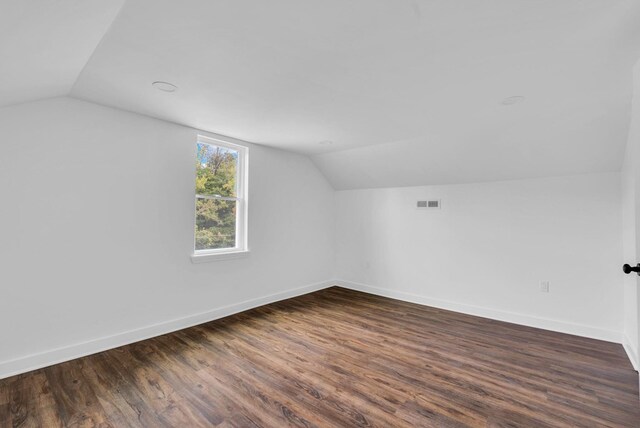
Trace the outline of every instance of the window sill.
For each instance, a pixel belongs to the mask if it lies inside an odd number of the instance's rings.
[[[192,263],[196,264],[235,259],[244,258],[249,255],[249,250],[244,250],[240,251],[235,251],[215,253],[208,253],[192,254],[191,259]]]

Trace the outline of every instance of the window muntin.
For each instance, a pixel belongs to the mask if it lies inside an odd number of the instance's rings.
[[[195,213],[195,240],[194,251],[195,255],[246,251],[246,178],[247,148],[226,142],[201,136],[197,140]]]

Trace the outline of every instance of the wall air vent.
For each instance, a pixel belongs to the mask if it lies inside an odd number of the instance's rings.
[[[440,209],[441,205],[441,201],[439,200],[418,200],[416,206],[419,209]]]

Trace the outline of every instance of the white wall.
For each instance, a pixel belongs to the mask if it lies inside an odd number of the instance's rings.
[[[250,144],[249,245],[251,252],[248,258],[193,265],[189,259],[193,248],[195,143],[197,131],[145,117],[68,98],[58,98],[0,109],[0,335],[0,376],[90,351],[174,329],[270,299],[254,300],[265,296],[280,297],[321,287],[331,278],[333,265],[333,190],[307,157]],[[96,344],[83,342],[112,337]]]
[[[334,275],[349,287],[508,321],[621,342],[623,329],[637,350],[637,323],[632,322],[637,306],[635,287],[623,286],[620,269],[623,260],[620,174],[614,173],[490,183],[341,191],[335,193],[307,157],[250,144],[250,257],[195,265],[188,259],[192,249],[194,165],[196,130],[68,98],[58,98],[0,109],[0,377],[176,329],[279,298],[324,287]],[[442,198],[443,209],[435,212],[414,209],[416,199]],[[637,187],[624,187],[624,206],[638,205]],[[628,184],[638,177],[637,168],[624,170]],[[540,293],[539,280],[550,280],[551,293]],[[625,261],[637,260],[628,251],[637,251],[625,240]]]
[[[620,341],[623,321],[622,311],[620,181],[619,172],[555,178],[475,184],[340,191],[336,193],[337,223],[336,227],[337,275],[345,285],[363,290],[474,314],[614,341]],[[430,198],[442,200],[442,209],[437,211],[415,209],[416,200]],[[540,280],[550,280],[550,293],[540,293]]]
[[[622,175],[622,185],[623,235],[624,257],[625,262],[634,265],[640,261],[640,225],[637,221],[640,217],[640,167],[638,163],[640,158],[640,62],[634,68],[634,93],[628,141]],[[639,350],[639,331],[640,315],[638,310],[639,302],[638,288],[640,284],[638,276],[632,274],[625,277],[624,284],[624,344],[627,351],[637,368],[640,367]]]

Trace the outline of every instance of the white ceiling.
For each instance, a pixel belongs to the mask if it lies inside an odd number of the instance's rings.
[[[640,0],[235,0],[127,0],[87,63],[90,53],[123,1],[0,0],[8,4],[9,16],[0,13],[0,36],[1,57],[18,59],[14,65],[0,64],[0,71],[9,75],[7,100],[49,96],[65,91],[86,63],[70,93],[74,97],[129,110],[248,141],[310,154],[336,188],[370,187],[467,182],[620,170],[630,114],[632,64],[640,57]],[[163,93],[150,86],[156,80],[168,81],[180,87],[176,93]],[[504,107],[500,101],[515,94],[527,97],[523,103]],[[17,73],[25,67],[34,77]],[[329,139],[331,145],[318,144]]]
[[[67,95],[125,0],[0,0],[0,107],[43,98]]]

